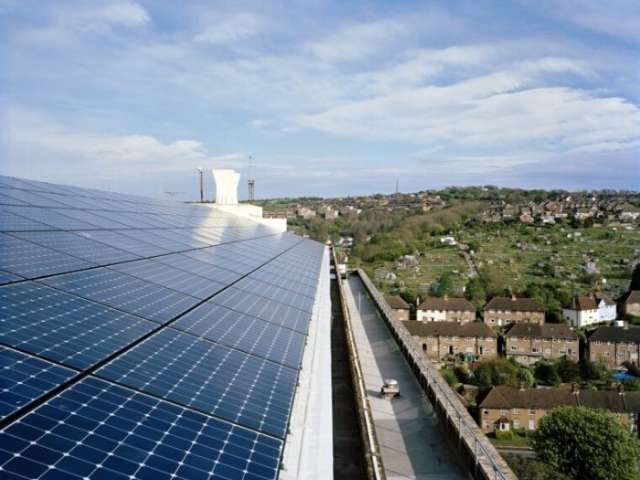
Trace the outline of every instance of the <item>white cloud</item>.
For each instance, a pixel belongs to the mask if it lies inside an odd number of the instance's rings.
[[[239,167],[244,166],[247,156],[240,153],[233,153],[215,156],[209,155],[199,141],[191,139],[181,139],[165,142],[151,135],[139,134],[107,134],[81,130],[56,122],[37,112],[12,107],[5,112],[5,120],[7,127],[2,134],[2,147],[9,152],[29,152],[54,170],[72,171],[74,166],[81,166],[84,171],[93,171],[97,176],[108,177],[126,176],[131,177],[138,177],[149,173],[187,171],[199,165],[212,166]],[[60,158],[64,158],[64,166],[56,162]],[[15,157],[24,158],[24,154]]]
[[[251,37],[259,33],[261,26],[260,20],[257,16],[250,13],[240,13],[231,15],[211,21],[212,24],[203,31],[197,34],[193,38],[193,42],[217,45],[232,43]]]
[[[566,87],[539,87],[547,73],[590,75],[590,69],[583,63],[561,58],[544,58],[538,60],[521,62],[511,65],[509,69],[468,79],[449,85],[410,88],[368,99],[349,102],[316,114],[302,116],[298,121],[304,126],[330,133],[372,140],[396,140],[428,145],[440,144],[502,148],[533,142],[545,142],[544,148],[569,149],[615,141],[624,145],[640,136],[640,108],[619,97],[599,97],[597,93]]]
[[[374,22],[351,24],[324,38],[310,43],[307,47],[315,56],[324,61],[336,61],[361,59],[380,52],[381,47],[386,46],[409,32],[408,25],[396,20],[380,20]]]

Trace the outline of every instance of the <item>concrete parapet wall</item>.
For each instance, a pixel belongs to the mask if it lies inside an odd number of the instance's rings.
[[[397,342],[407,361],[416,375],[417,379],[437,411],[448,434],[473,477],[479,480],[517,480],[516,476],[476,423],[453,390],[448,385],[432,362],[424,357],[423,353],[401,322],[395,319],[392,310],[363,270],[359,269],[355,272],[359,276]]]

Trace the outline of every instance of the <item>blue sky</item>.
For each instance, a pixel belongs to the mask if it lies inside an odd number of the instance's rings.
[[[640,188],[640,1],[602,0],[388,2],[266,1],[58,1],[0,0],[0,174],[157,196],[166,191],[182,191],[182,200],[197,196],[195,166],[236,168],[246,175],[251,154],[258,196],[343,195],[393,191],[398,177],[403,191],[471,184],[553,188]],[[212,179],[207,176],[207,189],[211,195]]]

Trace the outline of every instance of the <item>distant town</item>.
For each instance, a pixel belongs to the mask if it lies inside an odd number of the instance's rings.
[[[560,406],[584,406],[612,411],[622,424],[637,436],[640,422],[640,193],[627,191],[576,192],[505,189],[487,186],[331,199],[312,198],[262,201],[267,216],[286,216],[294,231],[333,245],[347,268],[362,268],[371,276],[398,320],[402,321],[427,359],[437,365],[444,378],[459,395],[482,430],[502,451],[529,451],[530,435],[548,412]]]

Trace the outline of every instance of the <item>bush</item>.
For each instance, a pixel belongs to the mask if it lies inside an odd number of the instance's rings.
[[[459,383],[457,378],[454,372],[448,368],[444,368],[439,371],[446,382],[447,382],[449,386],[453,387]]]
[[[512,440],[514,436],[513,432],[511,430],[505,431],[500,430],[496,430],[494,433],[496,439],[501,440]]]
[[[554,365],[545,361],[540,361],[536,363],[534,371],[534,375],[537,381],[542,384],[552,386],[557,386],[561,383],[561,379]]]

